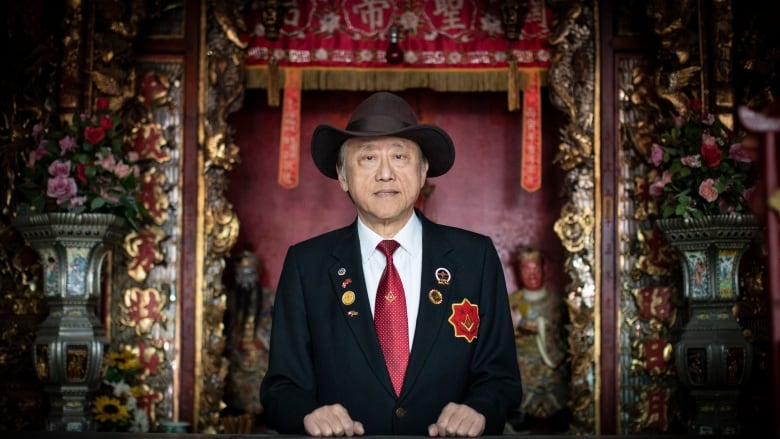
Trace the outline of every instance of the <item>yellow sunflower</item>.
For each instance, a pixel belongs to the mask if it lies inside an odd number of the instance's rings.
[[[93,412],[95,415],[95,419],[99,422],[114,422],[119,423],[129,421],[130,417],[126,407],[121,401],[116,398],[104,395],[96,397],[94,404]]]
[[[141,365],[135,353],[127,349],[119,351],[113,351],[109,353],[109,366],[117,368],[119,370],[132,370],[137,368]]]

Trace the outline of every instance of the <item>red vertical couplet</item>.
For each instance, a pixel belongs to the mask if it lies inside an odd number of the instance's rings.
[[[386,364],[396,395],[400,394],[408,361],[409,345],[407,314],[405,295],[401,279],[393,263],[393,254],[400,245],[396,240],[383,240],[376,247],[385,254],[387,261],[386,267],[381,277],[377,290],[375,309],[375,326]]]
[[[523,111],[521,181],[522,188],[530,192],[540,189],[542,177],[541,163],[542,159],[541,138],[541,123],[540,74],[538,70],[528,71],[528,83],[523,94]]]
[[[297,69],[285,69],[285,83],[280,135],[280,148],[278,178],[279,185],[287,190],[297,187],[299,180],[300,142],[300,115],[301,93],[301,71]]]

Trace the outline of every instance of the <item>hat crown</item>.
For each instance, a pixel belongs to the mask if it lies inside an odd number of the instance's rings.
[[[429,165],[427,176],[436,177],[447,172],[453,164],[455,156],[454,146],[451,138],[446,132],[437,126],[429,124],[419,124],[416,116],[410,105],[401,97],[388,92],[376,92],[359,104],[355,109],[345,129],[340,129],[327,124],[321,124],[315,128],[311,143],[312,158],[320,171],[329,178],[338,179],[337,166],[340,148],[349,138],[364,137],[399,137],[414,141],[420,148]]]
[[[373,132],[380,133],[403,129],[410,126],[417,125],[417,118],[412,109],[405,100],[396,95],[386,92],[378,92],[361,102],[355,110],[346,128],[347,131],[366,132]]]

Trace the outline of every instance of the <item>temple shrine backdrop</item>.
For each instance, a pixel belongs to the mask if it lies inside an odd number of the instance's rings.
[[[134,363],[136,430],[161,431],[173,428],[209,433],[263,432],[263,415],[256,391],[265,369],[275,286],[288,245],[355,220],[354,207],[337,185],[320,175],[311,161],[308,141],[318,123],[344,126],[356,104],[378,89],[398,93],[411,104],[421,121],[444,127],[456,143],[456,162],[449,174],[429,180],[417,207],[435,222],[467,228],[491,237],[502,259],[509,293],[521,288],[516,267],[519,248],[530,247],[544,254],[545,284],[562,306],[557,329],[563,356],[549,388],[562,390],[558,413],[540,412],[506,428],[508,433],[637,434],[777,432],[780,366],[780,298],[776,134],[780,40],[774,26],[780,12],[774,2],[561,1],[557,0],[367,1],[92,1],[10,2],[2,7],[6,25],[2,45],[7,63],[2,73],[0,153],[2,192],[0,272],[0,430],[93,429],[94,403],[82,376],[97,363],[102,383],[111,358],[127,355]],[[35,335],[64,304],[44,294],[54,272],[19,233],[17,221],[24,170],[36,148],[35,126],[51,126],[100,109],[110,109],[126,132],[124,140],[143,165],[138,178],[149,220],[124,235],[100,270],[105,277],[89,303],[91,339],[66,344],[61,358]],[[732,130],[746,132],[738,160],[754,164],[745,236],[736,231],[733,218],[697,247],[675,248],[673,231],[659,226],[664,210],[651,194],[662,175],[654,169],[653,146],[671,122],[695,108]],[[695,263],[713,253],[712,272],[696,283]],[[685,332],[701,321],[713,325],[694,343]],[[99,338],[106,352],[83,348]],[[67,388],[82,395],[63,403]]]

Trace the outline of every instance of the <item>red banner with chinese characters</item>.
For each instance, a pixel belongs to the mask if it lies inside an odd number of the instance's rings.
[[[396,24],[400,29],[400,47],[404,52],[403,62],[398,66],[408,68],[487,68],[506,67],[510,59],[515,59],[519,68],[529,67],[544,68],[550,65],[550,51],[548,41],[551,12],[544,6],[544,0],[529,0],[527,13],[519,38],[514,41],[506,39],[502,28],[501,13],[502,2],[469,0],[428,1],[418,0],[358,0],[310,1],[282,1],[285,8],[279,38],[273,41],[267,39],[257,6],[245,17],[248,32],[242,37],[247,44],[247,66],[267,65],[273,57],[280,66],[369,68],[390,67],[385,57],[391,25]]]
[[[522,139],[521,185],[526,191],[531,192],[538,190],[541,186],[542,178],[542,169],[541,164],[542,160],[541,107],[541,95],[539,73],[535,72],[530,75],[529,84],[523,94],[523,116]]]
[[[281,134],[278,179],[279,185],[287,190],[297,187],[299,179],[300,141],[300,116],[301,94],[301,75],[299,69],[291,69],[286,76],[281,127]]]

